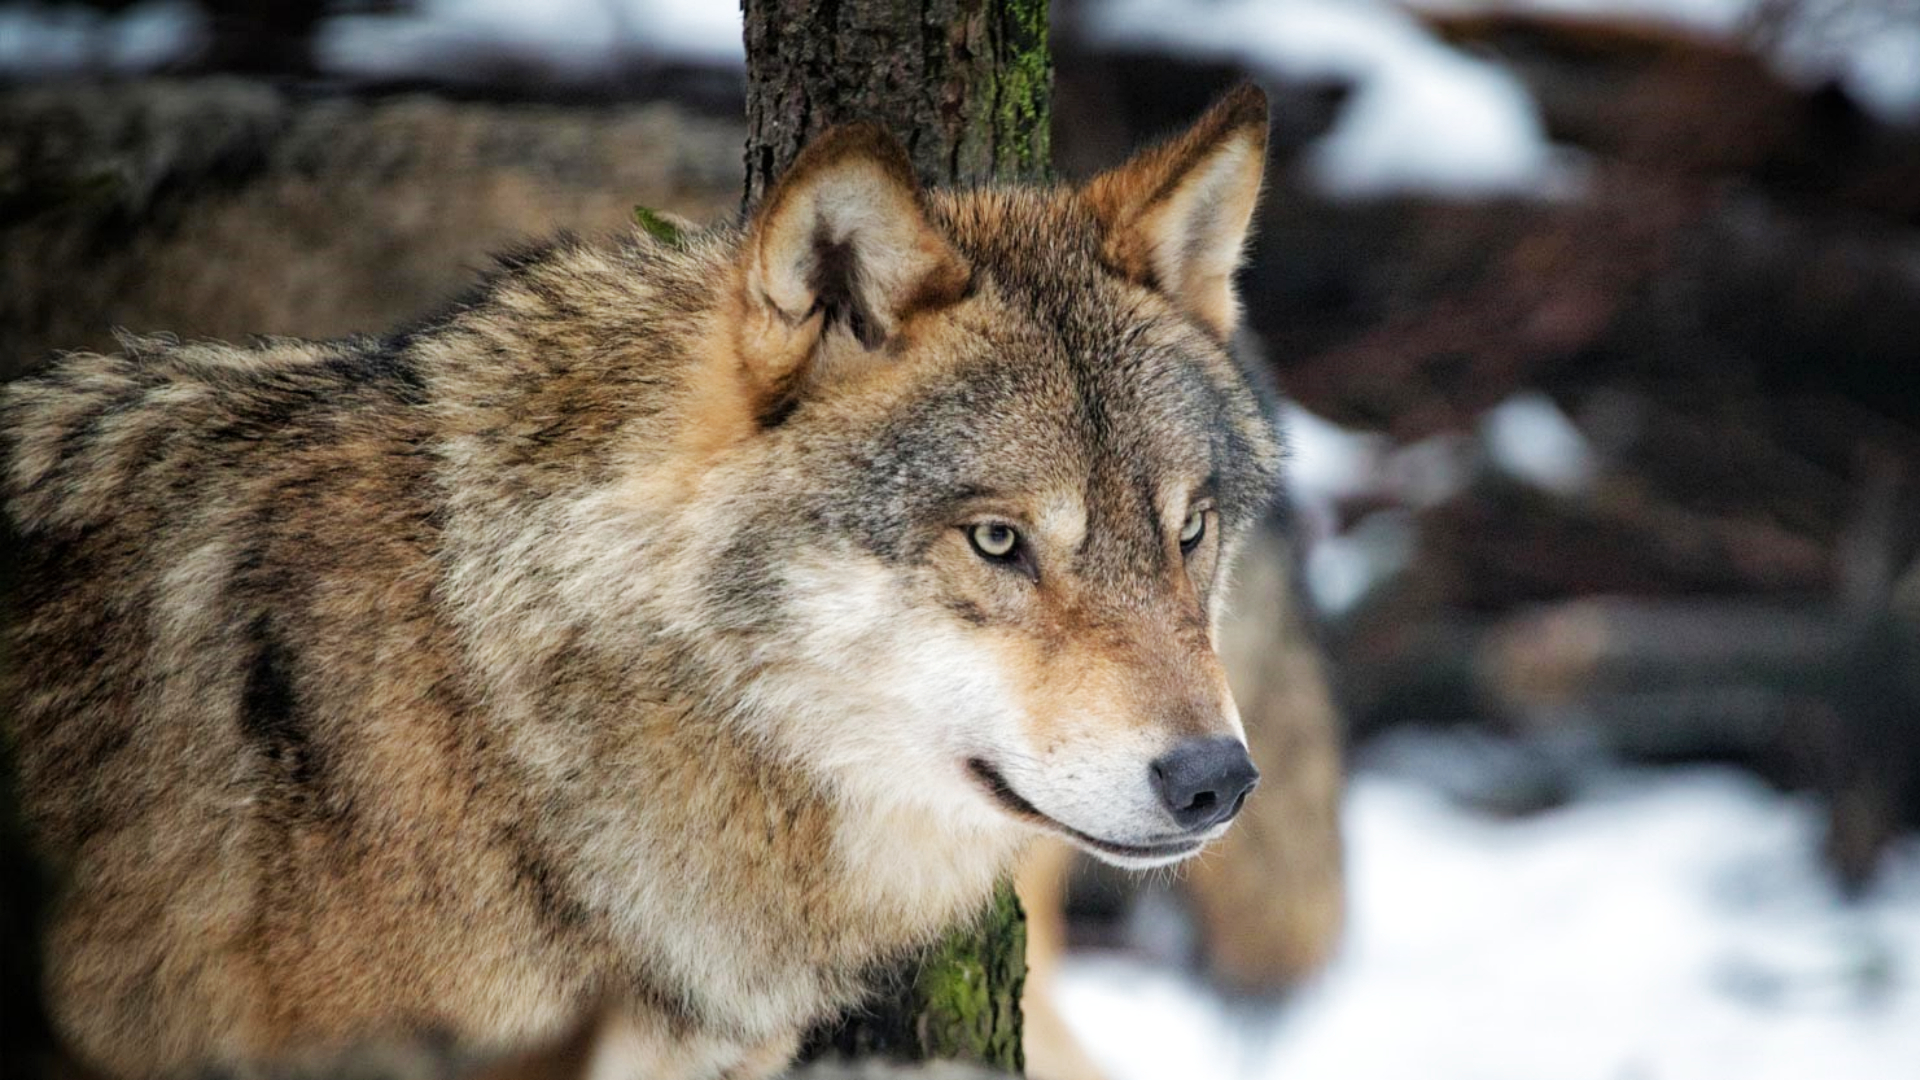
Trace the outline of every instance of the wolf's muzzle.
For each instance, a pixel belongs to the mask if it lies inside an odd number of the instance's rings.
[[[1231,736],[1189,739],[1149,765],[1153,786],[1167,810],[1182,828],[1197,832],[1231,819],[1241,810],[1246,797],[1260,777],[1243,744]]]

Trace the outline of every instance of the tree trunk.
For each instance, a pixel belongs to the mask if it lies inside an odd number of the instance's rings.
[[[748,87],[745,203],[750,207],[771,187],[808,141],[833,124],[860,119],[880,122],[900,139],[925,184],[1044,180],[1050,173],[1049,120],[1052,72],[1047,43],[1047,0],[745,0]],[[1024,915],[1009,883],[1003,885],[978,924],[957,933],[883,982],[902,989],[810,1039],[810,1053],[876,1054],[910,1060],[959,1059],[1017,1072],[1023,1067],[1020,1003],[1025,974]]]
[[[804,144],[835,123],[865,119],[882,123],[903,142],[923,182],[940,184],[1040,180],[1050,174],[1049,115],[1053,73],[1047,43],[1047,0],[746,0],[745,9],[748,91],[745,201],[751,206],[779,178]]]

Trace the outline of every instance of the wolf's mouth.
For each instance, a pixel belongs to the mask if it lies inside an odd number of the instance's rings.
[[[1047,815],[1018,794],[998,771],[981,758],[970,758],[967,762],[967,769],[1004,810],[1017,817],[1067,835],[1078,843],[1118,857],[1134,859],[1165,859],[1181,857],[1198,851],[1206,841],[1198,839],[1177,839],[1143,845],[1128,845],[1102,839],[1083,832]]]

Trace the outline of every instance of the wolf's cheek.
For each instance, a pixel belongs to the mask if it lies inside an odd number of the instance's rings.
[[[800,766],[826,775],[837,789],[882,804],[997,823],[966,775],[963,762],[985,740],[1009,746],[1017,704],[1002,667],[986,654],[978,633],[939,605],[913,573],[868,556],[835,551],[793,557],[782,576],[777,599],[780,633],[756,646],[757,669],[746,689],[750,705],[741,719]]]

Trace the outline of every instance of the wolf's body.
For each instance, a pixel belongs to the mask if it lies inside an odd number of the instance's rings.
[[[1242,92],[1176,141],[1081,189],[920,194],[891,143],[847,128],[808,152],[746,230],[716,229],[671,247],[637,235],[609,247],[566,242],[510,260],[463,309],[394,338],[227,347],[128,340],[123,356],[73,355],[0,398],[8,511],[26,538],[12,689],[25,814],[64,884],[47,948],[55,1018],[79,1057],[117,1076],[316,1066],[359,1044],[424,1040],[459,1059],[513,1053],[610,1014],[641,1075],[728,1075],[777,1069],[804,1027],[859,999],[863,974],[970,916],[1030,836],[1049,831],[1132,866],[1183,858],[1223,831],[1251,775],[1211,638],[1229,549],[1272,489],[1273,435],[1223,346],[1235,319],[1229,284],[1258,185],[1265,107]],[[1225,762],[1188,785],[1190,747]]]

